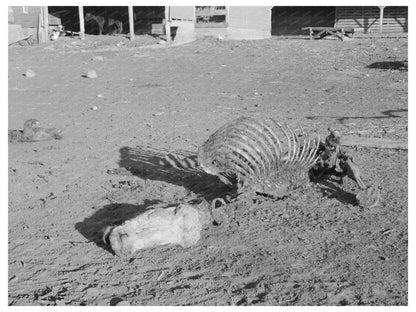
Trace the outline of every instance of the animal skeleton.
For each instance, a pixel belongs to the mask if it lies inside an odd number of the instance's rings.
[[[305,185],[309,182],[311,177],[316,179],[325,175],[335,174],[341,177],[341,182],[346,182],[347,177],[355,182],[361,190],[356,197],[361,206],[372,207],[378,205],[380,200],[380,193],[378,189],[366,186],[362,179],[358,168],[353,161],[352,157],[342,151],[340,142],[341,136],[338,131],[329,128],[330,134],[323,142],[319,137],[313,139],[306,135],[302,127],[298,135],[288,124],[278,122],[270,118],[260,120],[243,116],[227,123],[214,132],[198,149],[197,166],[208,174],[216,175],[224,184],[231,185],[237,183],[238,194],[253,192],[275,198],[281,198],[287,195],[294,189]],[[184,164],[187,168],[190,162],[185,159],[177,159],[166,160],[174,166]]]

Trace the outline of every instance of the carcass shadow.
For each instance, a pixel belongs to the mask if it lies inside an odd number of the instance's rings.
[[[335,175],[328,172],[323,172],[319,173],[314,169],[309,170],[309,177],[312,182],[316,184],[323,196],[329,198],[334,198],[340,202],[344,204],[350,204],[357,205],[358,201],[356,195],[342,188],[340,184],[341,182],[340,176]]]
[[[334,198],[338,201],[344,204],[347,204],[358,205],[358,201],[355,194],[354,194],[350,192],[346,191],[339,186],[338,183],[329,179],[327,180],[322,180],[317,183],[323,196],[329,198]]]
[[[167,165],[165,157],[169,152],[165,150],[159,150],[152,148],[146,148],[138,147],[134,148],[124,147],[120,149],[121,158],[120,156],[119,166],[128,170],[134,175],[144,179],[148,179],[162,181],[184,187],[202,197],[209,202],[219,197],[223,198],[227,195],[236,195],[237,191],[236,187],[237,183],[233,183],[233,188],[222,183],[219,178],[194,168],[178,168]],[[345,204],[357,204],[356,195],[345,190],[339,184],[339,179],[330,175],[325,174],[318,176],[311,171],[309,174],[311,181],[317,184],[325,197],[334,198]],[[194,153],[187,151],[179,151],[174,154],[184,157],[194,157]]]
[[[112,253],[114,253],[109,245],[105,243],[103,236],[106,228],[110,226],[116,226],[145,212],[148,207],[158,204],[161,201],[155,200],[147,200],[141,205],[135,205],[124,203],[110,204],[104,206],[89,217],[84,219],[83,221],[75,224],[75,229],[79,231],[86,239],[93,242],[98,246]]]
[[[393,70],[408,71],[408,62],[406,61],[382,61],[380,62],[375,62],[367,66],[367,68],[376,69]]]
[[[167,162],[165,156],[170,153],[165,150],[160,150],[150,147],[146,148],[138,147],[134,148],[128,147],[124,147],[120,149],[120,157],[119,166],[126,169],[139,178],[165,182],[183,187],[210,202],[214,199],[220,197],[224,197],[229,194],[236,192],[235,186],[231,187],[225,184],[216,176],[208,174],[203,171],[196,168],[189,167],[189,168],[174,167]],[[179,151],[174,153],[182,158],[196,158],[196,155],[187,151]]]

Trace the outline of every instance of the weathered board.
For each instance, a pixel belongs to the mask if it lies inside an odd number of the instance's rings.
[[[341,6],[336,8],[335,27],[352,27],[356,29],[361,29],[365,32],[379,32],[380,22],[380,8],[376,6],[367,7],[359,6]],[[404,6],[391,7],[387,6],[384,9],[382,31],[388,33],[399,33],[408,31],[408,7]]]
[[[370,138],[355,136],[342,136],[341,145],[348,146],[358,146],[374,148],[397,149],[408,149],[408,142],[403,140],[394,140],[386,138]]]

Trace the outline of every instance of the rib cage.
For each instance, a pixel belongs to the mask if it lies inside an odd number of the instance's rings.
[[[241,184],[256,182],[261,184],[270,182],[271,177],[273,183],[279,183],[279,173],[285,172],[289,177],[296,172],[305,172],[316,162],[316,155],[320,142],[319,137],[313,140],[306,136],[302,128],[300,134],[302,141],[289,125],[280,123],[270,118],[261,121],[247,117],[240,117],[226,124],[213,133],[203,145],[198,149],[198,163],[208,173],[219,175],[235,175]],[[264,188],[260,185],[260,189]]]

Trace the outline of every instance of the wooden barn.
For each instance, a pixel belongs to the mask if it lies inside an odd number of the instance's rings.
[[[213,36],[225,39],[264,39],[273,35],[282,36],[306,34],[301,28],[308,27],[349,27],[354,28],[356,32],[369,33],[406,33],[408,29],[408,6],[389,6],[385,7],[369,6],[316,6],[312,7],[266,6],[141,6],[98,7],[68,6],[43,7],[37,6],[11,6],[9,10],[9,38],[15,36],[15,32],[20,31],[25,36],[34,35],[40,43],[48,40],[50,33],[50,26],[61,24],[67,30],[77,32],[83,37],[85,33],[90,34],[96,34],[101,33],[94,21],[85,18],[87,14],[100,16],[107,20],[111,19],[119,21],[123,28],[116,34],[127,34],[133,40],[135,34],[166,35],[168,42],[173,38],[174,42],[186,42],[202,36]],[[104,30],[103,34],[110,34]]]

